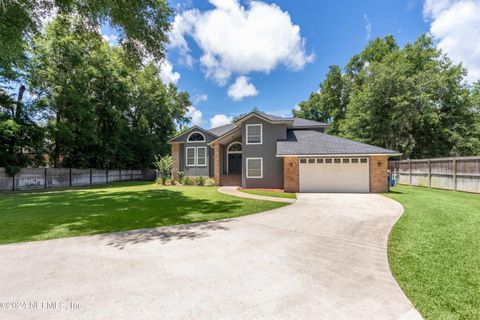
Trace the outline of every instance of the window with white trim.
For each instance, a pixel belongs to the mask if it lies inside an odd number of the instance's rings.
[[[206,166],[207,162],[207,148],[205,147],[197,147],[197,163],[196,161],[197,166]]]
[[[263,158],[247,158],[246,161],[247,172],[246,177],[249,178],[263,178]]]
[[[234,142],[230,144],[227,150],[228,153],[241,153],[242,151],[242,146],[240,142]]]
[[[186,166],[195,166],[196,162],[195,160],[196,154],[196,148],[194,147],[187,147],[186,150]]]
[[[263,137],[262,136],[262,124],[247,124],[246,127],[246,143],[249,144],[262,144]]]
[[[193,132],[188,136],[187,141],[190,142],[204,142],[206,141],[205,137],[202,133],[198,132]]]

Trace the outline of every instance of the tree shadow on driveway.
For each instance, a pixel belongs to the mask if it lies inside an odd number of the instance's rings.
[[[229,229],[223,225],[226,221],[227,222],[232,220],[223,220],[221,221],[216,221],[202,222],[190,224],[166,227],[150,229],[146,229],[106,234],[100,236],[102,240],[106,240],[108,245],[122,250],[127,246],[157,241],[164,244],[174,240],[194,240],[206,237],[210,234],[210,231],[225,231]]]

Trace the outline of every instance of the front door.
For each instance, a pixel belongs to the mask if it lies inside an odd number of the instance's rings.
[[[241,173],[242,161],[242,154],[228,154],[228,173]]]

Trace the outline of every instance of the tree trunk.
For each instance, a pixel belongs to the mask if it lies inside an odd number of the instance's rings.
[[[24,93],[26,89],[26,87],[22,84],[19,88],[17,100],[16,105],[15,118],[19,120],[22,115],[23,99],[23,97]]]

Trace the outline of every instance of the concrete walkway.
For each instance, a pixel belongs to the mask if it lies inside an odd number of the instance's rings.
[[[246,193],[239,190],[238,187],[228,186],[223,186],[218,189],[219,193],[220,192],[228,195],[251,199],[262,200],[278,202],[290,203],[294,203],[297,199],[284,198],[276,197],[264,196]]]
[[[0,309],[0,319],[240,319],[369,319],[421,319],[419,315],[405,296],[391,275],[387,261],[386,245],[388,232],[402,212],[402,207],[397,203],[380,195],[370,194],[298,194],[298,199],[294,204],[272,211],[229,220],[164,228],[0,246],[0,295],[3,305]],[[5,307],[7,302],[17,302],[15,306]]]

